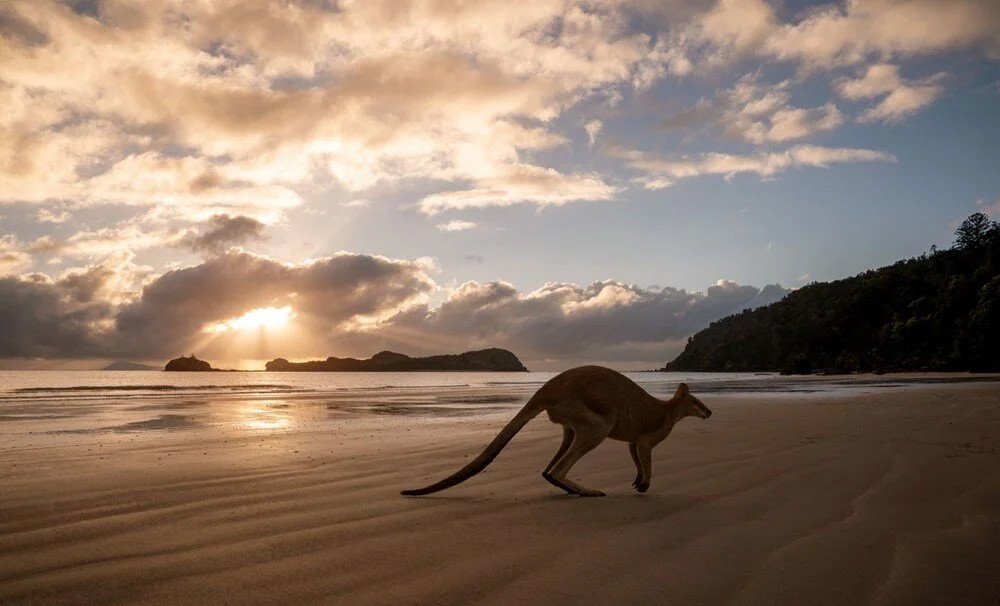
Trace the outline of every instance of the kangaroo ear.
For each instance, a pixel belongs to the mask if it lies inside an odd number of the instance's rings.
[[[685,383],[680,383],[675,393],[675,397],[681,397],[685,396],[689,394],[689,386]]]

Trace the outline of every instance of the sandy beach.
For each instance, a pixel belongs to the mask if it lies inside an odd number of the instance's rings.
[[[561,494],[538,475],[559,444],[560,430],[541,416],[529,424],[487,470],[459,487],[427,497],[403,498],[398,492],[446,476],[476,454],[512,415],[515,404],[481,414],[430,418],[345,416],[342,421],[308,424],[308,410],[292,431],[274,419],[252,431],[137,431],[82,433],[70,439],[33,435],[0,446],[0,604],[19,604],[787,604],[998,604],[1000,595],[1000,387],[996,383],[928,385],[818,397],[721,395],[703,398],[716,414],[706,422],[686,418],[655,452],[651,491],[639,496],[630,487],[635,472],[624,443],[607,441],[581,461],[570,475],[609,496],[590,500]]]

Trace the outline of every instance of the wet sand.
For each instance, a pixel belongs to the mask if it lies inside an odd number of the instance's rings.
[[[34,435],[0,445],[0,603],[7,604],[845,604],[1000,604],[1000,387],[995,384],[924,385],[843,396],[706,396],[715,414],[708,422],[686,419],[654,453],[653,483],[647,495],[635,495],[630,486],[635,473],[624,443],[608,441],[584,458],[570,474],[584,485],[608,491],[608,498],[585,499],[562,494],[538,475],[559,444],[561,431],[541,416],[526,427],[486,471],[458,487],[425,498],[403,498],[398,492],[448,475],[476,454],[513,414],[510,402],[493,403],[486,414],[433,417],[398,415],[342,415],[314,405],[287,424],[279,411],[297,409],[297,402],[272,402],[248,425],[205,429],[183,424],[201,404],[152,415],[153,425],[86,433]]]

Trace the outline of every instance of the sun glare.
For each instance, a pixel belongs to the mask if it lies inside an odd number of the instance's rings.
[[[268,307],[253,309],[236,318],[213,324],[207,327],[207,332],[226,332],[260,328],[275,329],[283,327],[295,315],[289,305],[280,308]]]

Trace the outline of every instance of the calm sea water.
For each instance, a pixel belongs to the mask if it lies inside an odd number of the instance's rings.
[[[276,394],[370,392],[374,395],[384,390],[443,390],[466,389],[490,391],[512,387],[539,387],[558,373],[552,372],[315,372],[204,372],[200,373],[149,371],[0,371],[0,403],[11,400],[123,397],[148,397],[157,395],[210,394],[272,395]],[[656,396],[673,391],[681,380],[696,385],[704,384],[714,389],[723,383],[745,383],[749,387],[774,375],[744,373],[625,373]]]
[[[312,428],[349,419],[382,419],[406,416],[427,419],[505,412],[521,407],[536,390],[556,373],[411,372],[407,373],[294,373],[246,372],[169,373],[160,371],[0,371],[0,438],[9,441],[28,436],[82,436],[94,434],[154,434],[168,431],[216,428],[280,431]],[[952,381],[956,378],[790,378],[769,374],[737,373],[625,373],[656,397],[669,397],[683,380],[711,406],[712,395],[767,394],[804,397],[854,390],[887,389],[922,382]]]
[[[548,372],[237,372],[89,371],[0,371],[0,414],[6,404],[26,402],[96,400],[111,398],[119,400],[190,397],[278,397],[283,396],[340,397],[347,395],[380,399],[387,393],[404,392],[429,394],[459,392],[480,396],[511,391],[531,393],[558,373]],[[827,377],[790,378],[771,373],[699,373],[631,372],[624,374],[657,397],[669,397],[680,382],[687,382],[696,394],[785,393],[812,393],[836,391],[852,387],[891,387],[924,383],[987,380],[997,381],[993,376],[943,377],[897,376],[893,377],[859,378]]]
[[[536,390],[556,373],[482,373],[470,372],[338,373],[207,372],[197,373],[150,371],[0,371],[0,440],[36,444],[38,439],[63,441],[110,435],[153,436],[169,432],[211,429],[218,430],[286,431],[322,428],[349,420],[366,419],[370,422],[389,422],[391,416],[430,419],[501,412],[522,406]],[[669,396],[679,381],[748,383],[761,378],[753,375],[707,375],[696,377],[684,374],[636,373],[629,375],[656,396]]]
[[[521,407],[536,390],[557,373],[436,372],[360,373],[319,372],[315,373],[228,372],[185,373],[154,371],[0,371],[0,440],[36,443],[40,435],[59,440],[126,434],[133,437],[203,429],[271,431],[307,430],[334,425],[350,418],[380,423],[389,422],[391,417],[429,419],[503,412]],[[761,384],[768,376],[743,374],[630,373],[630,377],[656,396],[669,397],[681,380],[690,382],[698,394],[739,385],[744,389]]]

